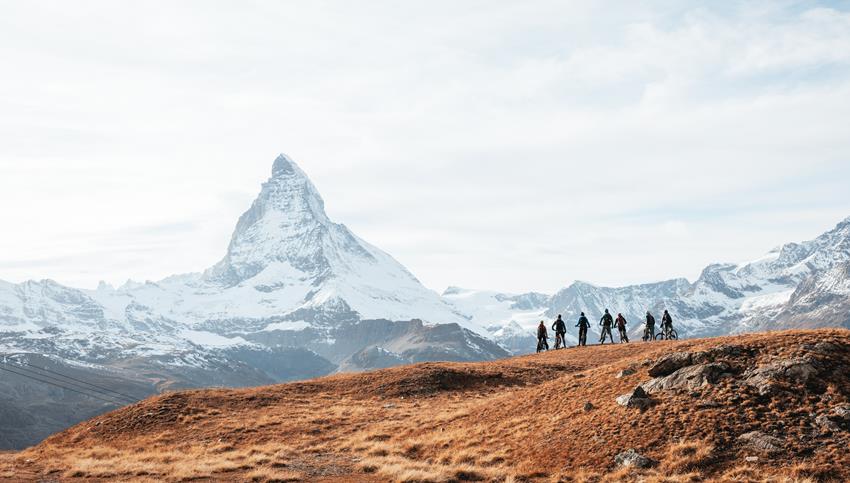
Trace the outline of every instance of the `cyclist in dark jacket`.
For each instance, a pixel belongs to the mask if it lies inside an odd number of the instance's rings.
[[[664,309],[664,313],[662,317],[661,326],[661,331],[665,333],[665,338],[673,329],[673,325],[672,318],[668,311]]]
[[[646,313],[646,324],[644,336],[644,341],[649,341],[654,340],[655,334],[655,324],[656,322],[654,317],[648,310]]]
[[[585,315],[583,311],[575,327],[579,327],[579,346],[586,346],[587,332],[590,325],[589,321]]]
[[[538,332],[537,334],[538,338],[537,351],[538,353],[544,350],[549,351],[548,340],[548,334],[545,323],[541,320],[538,326]]]
[[[624,316],[619,312],[616,321],[617,326],[621,343],[628,343],[629,341],[626,329],[627,322]]]
[[[556,321],[552,324],[552,329],[556,334],[556,340],[555,349],[566,348],[565,336],[566,332],[566,326],[562,318],[561,314],[559,314]]]
[[[605,309],[605,313],[600,320],[599,324],[602,328],[600,343],[604,345],[606,338],[606,333],[610,338],[612,343],[614,343],[613,335],[611,331],[613,323],[613,318],[609,313],[608,309]]]

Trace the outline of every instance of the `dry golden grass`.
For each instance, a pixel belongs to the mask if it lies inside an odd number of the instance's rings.
[[[735,362],[749,365],[801,353],[800,345],[832,340],[850,346],[850,336],[846,331],[822,330],[751,335],[741,337],[571,349],[486,363],[428,363],[365,374],[339,375],[306,382],[252,389],[195,391],[166,394],[78,425],[33,448],[17,454],[0,454],[0,480],[76,480],[230,481],[425,482],[483,481],[496,482],[609,482],[680,483],[702,481],[778,482],[841,481],[850,477],[850,462],[845,439],[812,436],[808,417],[850,397],[850,381],[840,374],[829,379],[822,395],[801,391],[769,400],[723,381],[700,390],[698,395],[673,393],[658,396],[659,405],[643,413],[619,407],[613,400],[647,379],[645,362],[675,350],[700,350],[726,343],[743,344],[756,351],[758,360]],[[741,465],[750,451],[735,442],[738,435],[756,429],[787,433],[788,446],[782,458]],[[614,469],[613,458],[618,452],[631,447],[661,462],[657,469]],[[624,367],[635,367],[639,373],[623,379],[613,377]],[[694,403],[708,398],[721,406],[698,408]],[[584,403],[591,402],[595,409],[584,411]]]
[[[667,448],[666,456],[662,462],[661,469],[669,473],[676,474],[702,470],[710,464],[714,455],[714,445],[703,441],[692,441],[690,442],[681,442],[672,444]]]

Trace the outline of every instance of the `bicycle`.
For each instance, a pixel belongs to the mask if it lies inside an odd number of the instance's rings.
[[[671,328],[664,328],[655,336],[655,340],[678,340],[678,334],[675,329]]]

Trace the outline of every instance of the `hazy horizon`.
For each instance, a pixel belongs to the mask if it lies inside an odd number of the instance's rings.
[[[396,4],[392,3],[164,2],[138,4],[93,1],[80,4],[47,1],[0,4],[0,53],[5,69],[0,88],[0,280],[53,279],[70,286],[92,288],[102,279],[117,286],[129,278],[142,281],[206,269],[222,258],[239,215],[250,207],[278,152],[291,156],[316,183],[331,218],[395,257],[427,286],[440,292],[449,285],[515,292],[554,292],[577,279],[613,287],[683,277],[693,281],[708,263],[749,261],[784,243],[813,239],[850,215],[850,135],[850,15],[847,4],[832,2],[752,2],[733,6],[658,1],[641,4],[526,2]]]

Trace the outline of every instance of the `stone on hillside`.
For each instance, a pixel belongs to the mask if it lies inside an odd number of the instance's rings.
[[[658,462],[639,453],[633,449],[629,449],[615,456],[615,464],[620,467],[633,467],[641,469],[650,468],[658,464]]]
[[[621,370],[615,377],[619,379],[620,378],[626,377],[632,375],[633,375],[637,372],[635,370],[628,368],[627,369]]]
[[[746,444],[750,447],[756,450],[767,453],[772,453],[781,451],[784,446],[784,442],[780,439],[766,434],[760,431],[753,431],[742,435],[738,439]]]
[[[723,357],[739,357],[747,355],[750,351],[741,345],[723,344],[711,349],[706,354],[712,359]]]
[[[594,405],[590,402],[586,402],[584,405],[584,411],[590,411],[594,409]]]
[[[832,420],[829,416],[823,414],[815,417],[815,423],[826,433],[832,433],[837,432],[841,430],[839,424]]]
[[[661,377],[669,375],[682,368],[692,365],[693,354],[689,352],[676,352],[662,357],[656,361],[654,365],[649,368],[648,373],[651,377]]]
[[[811,344],[804,344],[802,347],[803,349],[823,355],[831,355],[836,353],[842,350],[842,346],[838,344],[831,342],[819,342],[813,345]]]
[[[770,364],[764,365],[750,371],[744,375],[744,382],[748,385],[757,389],[761,395],[766,395],[771,394],[777,391],[779,382],[783,380],[801,384],[806,384],[814,378],[819,372],[815,361],[807,358],[794,358],[777,361]]]
[[[615,401],[620,405],[629,408],[635,408],[643,410],[651,406],[652,405],[652,401],[642,387],[638,386],[630,393],[619,396]]]
[[[650,394],[662,391],[677,390],[693,390],[709,384],[715,384],[723,374],[728,372],[730,368],[729,364],[722,362],[717,362],[690,366],[682,368],[665,377],[658,377],[642,384],[641,387]]]
[[[842,404],[832,408],[831,412],[834,417],[850,424],[850,404]]]

